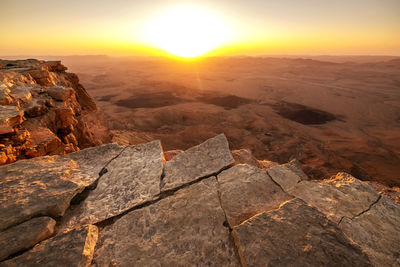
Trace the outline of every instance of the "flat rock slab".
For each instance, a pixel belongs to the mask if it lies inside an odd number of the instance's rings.
[[[71,231],[44,241],[37,245],[29,251],[21,255],[6,261],[0,263],[0,267],[11,266],[50,266],[48,267],[61,266],[71,267],[78,266],[89,266],[93,257],[94,248],[96,244],[98,235],[98,230],[96,226],[90,225],[80,229],[75,229]]]
[[[220,173],[218,176],[218,182],[222,208],[224,209],[226,216],[231,227],[235,226],[255,215],[262,212],[272,210],[277,208],[284,202],[293,198],[293,197],[284,192],[279,186],[274,183],[268,175],[264,171],[252,166],[240,164],[233,167]]]
[[[63,158],[72,160],[76,162],[79,169],[80,175],[75,182],[79,183],[83,183],[85,186],[89,186],[99,178],[99,174],[102,172],[103,168],[107,168],[107,165],[116,157],[122,152],[125,146],[120,146],[116,144],[107,144],[98,146],[81,150],[80,151],[63,156]]]
[[[360,215],[353,218],[344,217],[339,225],[343,232],[362,247],[373,263],[377,266],[400,266],[400,206],[385,197],[381,197],[371,208]]]
[[[40,215],[45,215],[56,218],[63,215],[71,200],[78,192],[82,191],[84,187],[70,180],[73,175],[79,175],[75,162],[58,160],[60,157],[51,157],[47,156],[26,160],[21,160],[11,164],[0,167],[0,231],[14,225],[21,223],[33,217]]]
[[[233,235],[238,248],[243,266],[371,266],[369,259],[361,250],[358,246],[348,239],[334,223],[330,221],[320,212],[299,199],[294,199],[283,204],[279,209],[258,215],[233,228]]]
[[[5,259],[9,256],[23,250],[29,249],[39,242],[49,237],[53,234],[56,221],[49,217],[37,217],[30,220],[8,229],[0,233],[0,261]]]
[[[298,175],[296,179],[295,173],[276,166],[268,169],[268,173],[274,181],[278,183],[288,193],[303,200],[307,203],[315,207],[325,214],[330,219],[337,223],[344,217],[352,218],[364,211],[379,198],[379,193],[374,190],[370,185],[362,182],[348,174],[344,173],[338,173],[333,179],[325,180],[322,182],[318,182],[302,180]]]
[[[67,214],[63,226],[69,229],[77,225],[94,224],[109,218],[120,214],[136,206],[157,198],[160,193],[160,183],[162,172],[162,149],[159,141],[154,141],[150,143],[127,147],[120,155],[109,163],[106,168],[107,172],[100,178],[96,188],[90,192],[87,198],[71,211],[71,214]]]
[[[93,262],[95,266],[240,266],[228,228],[223,226],[225,219],[224,213],[220,206],[217,191],[216,178],[212,177],[178,191],[172,196],[163,199],[149,206],[131,212],[120,218],[112,225],[107,226],[101,231]]]
[[[215,174],[234,163],[234,160],[230,152],[228,142],[224,134],[219,135],[210,139],[199,145],[191,148],[176,156],[169,161],[166,162],[164,166],[164,177],[162,183],[162,191],[172,190],[173,189],[201,178]]]

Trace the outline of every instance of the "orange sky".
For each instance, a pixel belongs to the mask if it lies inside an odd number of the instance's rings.
[[[400,0],[338,0],[334,1],[314,0],[278,0],[274,1],[260,0],[180,1],[156,0],[139,1],[117,0],[110,1],[102,0],[72,0],[68,1],[42,0],[1,0],[0,33],[3,38],[0,44],[0,56],[27,55],[33,56],[48,55],[104,54],[117,56],[128,55],[149,55],[158,54],[163,48],[148,42],[143,36],[143,31],[170,9],[185,6],[207,10],[231,32],[231,36],[212,49],[207,55],[257,55],[280,54],[343,54],[400,55]],[[169,36],[175,36],[173,41],[167,38],[170,46],[178,46],[176,50],[182,49],[178,45],[186,39],[173,31],[172,35],[168,32]],[[210,28],[205,28],[203,40],[215,38],[219,33],[209,36]],[[209,20],[205,17],[199,27]],[[198,41],[187,44],[192,45]]]

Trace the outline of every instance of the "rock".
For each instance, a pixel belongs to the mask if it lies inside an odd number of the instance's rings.
[[[302,171],[300,167],[300,165],[297,161],[293,161],[291,162],[286,164],[273,166],[273,167],[268,168],[267,172],[273,180],[281,186],[286,192],[290,192],[292,188],[296,186],[300,181],[304,180],[308,180],[308,177]]]
[[[9,96],[9,94],[1,90],[0,91],[0,105],[9,105],[13,103],[13,99]]]
[[[63,145],[60,139],[52,132],[47,128],[42,127],[38,127],[30,131],[29,145],[25,151],[25,155],[29,157],[37,157],[43,155],[62,154],[63,150]]]
[[[2,248],[0,251],[0,261],[5,259],[9,256],[23,250],[29,249],[39,242],[50,237],[53,234],[56,221],[49,217],[37,217],[30,220],[10,228],[0,233],[0,247]]]
[[[72,88],[58,87],[50,87],[46,89],[46,93],[50,96],[56,100],[60,101],[64,101],[68,99],[72,96],[74,92]]]
[[[271,161],[265,160],[258,160],[259,164],[260,164],[262,169],[264,170],[268,170],[270,168],[274,166],[279,165],[279,163]]]
[[[256,158],[254,157],[253,156],[250,150],[246,149],[241,149],[239,150],[235,150],[231,151],[233,157],[235,161],[234,165],[235,164],[247,164],[258,168],[262,168],[262,166]]]
[[[381,197],[378,201],[371,206],[371,208],[352,218],[344,217],[339,226],[347,236],[348,236],[358,244],[359,244],[369,257],[375,266],[400,266],[400,206],[385,197]]]
[[[73,153],[63,156],[64,159],[73,160],[77,164],[80,174],[76,180],[72,177],[72,180],[77,183],[84,184],[86,187],[91,185],[102,175],[103,169],[107,168],[108,164],[122,152],[125,147],[114,144],[107,144],[105,145],[98,146],[91,148],[84,149],[77,152]]]
[[[171,160],[166,162],[164,166],[164,177],[162,181],[162,191],[165,191],[173,189],[185,184],[195,181],[201,178],[215,174],[227,167],[231,165],[234,161],[229,149],[228,142],[224,134],[221,134],[213,138],[212,138],[197,146],[193,147],[178,155]]]
[[[308,205],[300,199],[295,199],[283,204],[279,209],[263,213],[256,216],[233,228],[233,234],[243,266],[371,266],[369,259],[358,246],[348,239],[335,224],[328,220],[322,213]]]
[[[351,218],[364,211],[379,198],[379,194],[369,185],[360,181],[349,175],[344,173],[339,173],[335,178],[319,183],[308,181],[302,181],[288,191],[287,192],[292,195],[303,200],[309,204],[315,207],[325,214],[330,219],[337,223],[344,217],[348,217]]]
[[[69,229],[77,225],[94,224],[122,213],[136,206],[157,198],[160,192],[160,182],[162,171],[162,151],[160,141],[154,141],[146,144],[127,147],[120,155],[109,163],[106,167],[107,171],[100,179],[96,187],[80,205],[73,210],[71,215],[66,216],[66,222],[63,224]]]
[[[185,151],[179,150],[168,150],[170,151],[165,151],[164,153],[164,157],[166,161],[168,161],[175,157],[176,156],[184,152]]]
[[[21,124],[24,119],[23,115],[23,111],[18,110],[17,107],[13,106],[6,106],[0,105],[0,134],[12,133],[14,131],[13,128],[14,127],[20,124]]]
[[[96,248],[93,264],[95,266],[239,266],[234,247],[229,235],[229,229],[223,226],[225,218],[223,211],[220,206],[217,191],[217,181],[212,177],[178,191],[172,196],[163,199],[151,205],[130,212],[102,230],[99,237],[99,244]]]
[[[96,244],[98,235],[98,230],[96,226],[90,225],[80,229],[75,229],[66,233],[52,238],[42,242],[29,251],[21,255],[6,261],[0,263],[0,267],[13,266],[47,266],[51,267],[56,266],[67,266],[65,267],[77,266],[81,267],[89,266],[92,260],[94,248]]]
[[[57,217],[62,216],[68,207],[71,200],[77,193],[83,190],[83,186],[71,181],[71,176],[79,174],[76,168],[76,163],[72,161],[65,161],[61,160],[57,157],[42,157],[29,160],[23,160],[7,165],[0,167],[0,231],[39,215],[44,216]]]
[[[218,174],[218,180],[221,203],[222,207],[226,214],[227,219],[231,227],[238,225],[244,221],[257,214],[266,211],[272,210],[278,208],[280,204],[292,198],[291,196],[286,193],[277,185],[270,178],[264,171],[252,166],[246,165],[237,165]]]
[[[19,86],[15,86],[17,87],[12,87],[11,86],[9,95],[15,99],[24,103],[26,103],[30,101],[32,97],[31,93],[30,91],[31,87]]]
[[[48,108],[47,104],[48,100],[46,99],[34,98],[28,106],[24,108],[25,115],[29,117],[38,117],[48,112]]]
[[[48,155],[55,153],[62,154],[74,152],[85,148],[111,142],[111,136],[107,122],[102,113],[80,83],[76,75],[65,72],[66,68],[58,61],[45,62],[33,59],[26,60],[0,60],[0,144],[11,145],[10,154],[0,150],[0,166],[20,159]],[[31,138],[31,142],[23,143],[14,142],[15,128],[31,131],[46,128],[54,134],[62,143],[58,142],[58,147],[50,150],[29,146],[40,142]],[[18,110],[17,117],[10,116],[10,112]],[[16,119],[12,122],[11,118]]]

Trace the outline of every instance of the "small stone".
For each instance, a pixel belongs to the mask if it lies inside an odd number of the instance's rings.
[[[0,233],[0,247],[2,248],[0,251],[0,261],[3,260],[9,256],[23,250],[29,249],[39,242],[48,238],[53,234],[56,221],[49,217],[37,217],[30,220],[10,228]]]
[[[228,142],[224,134],[219,135],[210,139],[199,145],[191,148],[173,158],[165,163],[164,168],[164,174],[162,191],[165,191],[173,189],[207,176],[213,175],[234,163],[234,160],[230,152]]]

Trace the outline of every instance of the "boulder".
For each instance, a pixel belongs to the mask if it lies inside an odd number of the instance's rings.
[[[162,182],[162,191],[172,190],[181,186],[195,181],[201,178],[213,175],[219,172],[234,163],[234,160],[230,152],[228,142],[224,134],[219,135],[210,139],[199,145],[191,148],[176,156],[171,160],[166,162],[164,166],[164,176]]]
[[[217,191],[217,183],[214,177],[211,177],[178,191],[172,196],[163,199],[153,204],[130,212],[116,221],[111,225],[107,226],[101,231],[93,262],[93,266],[241,266],[235,254],[235,249],[229,235],[229,229],[223,226],[225,219],[224,213],[220,206]]]
[[[362,251],[360,247],[347,238],[341,231],[336,224],[330,221],[320,212],[299,199],[294,199],[283,204],[279,209],[259,214],[239,225],[234,227],[232,232],[239,251],[241,262],[243,266],[371,266],[369,259]]]
[[[20,224],[10,228],[0,233],[0,247],[2,248],[0,251],[0,261],[5,259],[9,256],[23,250],[29,249],[39,242],[48,238],[53,234],[56,221],[49,217],[37,217]]]

